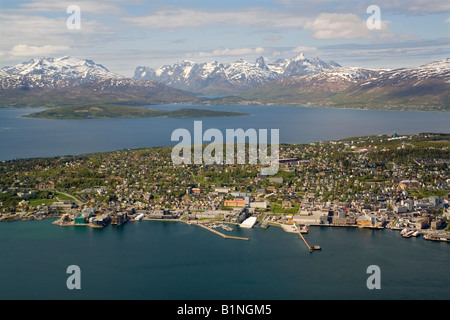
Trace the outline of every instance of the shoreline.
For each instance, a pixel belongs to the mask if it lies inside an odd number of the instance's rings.
[[[226,235],[205,225],[205,224],[210,223],[231,224],[239,227],[239,225],[235,223],[215,220],[203,223],[194,223],[179,219],[161,219],[144,217],[142,220],[137,220],[129,219],[120,225],[123,225],[129,222],[151,221],[162,222],[181,222],[189,226],[194,225],[198,226],[225,239],[230,239],[248,241],[252,239],[250,238]],[[31,219],[19,219],[11,221],[0,221],[0,223],[4,222],[8,223],[17,222],[25,222],[40,221],[48,219],[58,219],[52,222],[53,225],[63,227],[89,227],[95,229],[102,229],[110,225],[116,225],[118,224],[108,223],[105,225],[95,225],[91,223],[76,223],[72,222],[64,223],[58,222],[61,218],[61,216],[49,216]],[[419,231],[419,235],[415,236],[405,237],[401,236],[400,239],[417,238],[421,238],[428,241],[450,243],[449,239],[444,237],[449,235],[449,232],[444,229],[436,230],[417,230],[409,227],[408,231]],[[331,228],[335,227],[339,228],[366,229],[380,231],[385,229],[395,231],[400,231],[404,229],[400,228],[384,227],[377,228],[365,227],[359,227],[355,225],[310,224],[307,227]],[[293,231],[286,228],[280,223],[269,222],[267,227],[263,228],[265,229],[269,226],[279,227],[287,233],[298,234],[311,252],[323,249],[317,245],[309,245],[306,241],[302,234],[303,233],[307,234],[309,231],[305,232],[299,231]],[[255,224],[261,228],[261,223]]]
[[[123,225],[129,222],[154,221],[159,222],[181,222],[190,226],[195,225],[213,233],[225,239],[231,239],[248,241],[252,239],[246,237],[230,236],[222,233],[206,225],[210,223],[231,224],[239,227],[239,224],[215,220],[201,223],[195,223],[179,219],[161,219],[144,217],[140,220],[129,219],[120,225]],[[401,238],[419,238],[420,236],[425,240],[450,243],[450,241],[442,236],[450,233],[444,230],[421,230],[410,228],[407,231],[418,231],[419,235],[407,237],[402,236]],[[311,253],[314,250],[321,250],[321,247],[317,245],[309,245],[302,234],[308,234],[309,230],[305,231],[295,226],[295,230],[288,227],[292,226],[279,223],[272,223],[268,223],[268,226],[272,226],[279,227],[287,233],[298,234]],[[364,229],[379,231],[384,230],[400,231],[406,228],[378,227],[360,227],[356,225],[343,225],[321,224],[310,224],[306,227],[332,228],[335,227],[339,228]],[[90,227],[96,229],[101,229],[106,227],[109,225],[115,225],[117,224],[108,223],[104,225],[97,225],[90,223],[77,223],[71,222],[65,223],[61,223],[56,220],[51,224],[64,227],[67,226],[76,227],[80,226],[85,227]],[[39,219],[34,220],[54,219],[57,217],[46,217]],[[34,221],[32,220],[16,220],[10,222],[21,221]],[[259,222],[255,225],[261,228],[261,224]]]

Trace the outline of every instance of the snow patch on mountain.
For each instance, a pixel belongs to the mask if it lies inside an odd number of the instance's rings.
[[[102,65],[94,63],[92,60],[85,60],[67,56],[57,58],[35,58],[23,63],[10,67],[5,67],[0,70],[0,88],[4,89],[25,88],[67,87],[74,85],[78,85],[100,79],[123,79],[124,77],[118,74],[111,72]]]
[[[341,66],[334,62],[326,62],[316,58],[309,60],[301,53],[291,59],[280,59],[275,61],[271,61],[264,57],[259,57],[254,64],[243,59],[237,60],[225,66],[217,61],[201,63],[200,64],[189,61],[184,61],[178,62],[172,65],[165,65],[160,67],[155,70],[151,68],[143,66],[136,67],[134,79],[140,80],[151,79],[181,89],[196,92],[201,92],[215,86],[227,86],[231,90],[240,91],[274,80],[295,76],[320,73],[326,70],[332,70]]]

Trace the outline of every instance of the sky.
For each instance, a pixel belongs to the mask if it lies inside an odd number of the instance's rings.
[[[157,67],[185,60],[197,62],[218,61],[225,64],[242,59],[253,62],[260,56],[272,61],[282,58],[290,59],[302,52],[307,58],[318,57],[326,61],[332,60],[344,66],[357,66],[371,68],[389,68],[414,67],[433,61],[450,57],[450,1],[424,0],[392,0],[348,1],[320,0],[231,0],[223,1],[205,0],[191,1],[173,0],[169,1],[113,0],[104,1],[0,0],[0,67],[10,66],[27,61],[33,58],[71,56],[83,59],[90,59],[114,72],[131,77],[137,66]],[[80,11],[72,11],[74,5]]]

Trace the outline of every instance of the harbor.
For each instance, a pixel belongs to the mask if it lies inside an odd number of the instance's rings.
[[[194,225],[197,225],[211,232],[220,236],[225,239],[230,239],[243,240],[247,241],[251,239],[249,238],[233,236],[226,235],[212,228],[207,226],[207,225],[199,223],[198,223]]]
[[[244,300],[256,292],[261,292],[261,298],[274,299],[331,299],[338,296],[343,299],[370,299],[374,294],[373,290],[357,290],[366,284],[352,274],[365,273],[367,266],[374,263],[366,252],[369,247],[378,258],[375,263],[391,267],[381,275],[397,280],[382,282],[382,290],[376,291],[380,298],[393,299],[400,297],[411,299],[441,299],[449,297],[448,280],[443,276],[450,260],[450,253],[445,242],[427,241],[413,241],[422,239],[402,239],[397,232],[383,231],[372,237],[354,228],[328,228],[310,227],[310,233],[303,235],[310,245],[321,244],[322,251],[309,253],[299,235],[287,233],[282,229],[270,225],[268,229],[256,228],[243,231],[250,241],[228,240],[199,227],[181,223],[161,221],[128,222],[120,228],[115,226],[96,229],[77,227],[75,233],[53,225],[47,220],[0,224],[0,235],[9,245],[3,247],[0,268],[3,274],[1,295],[6,299],[33,299],[37,296],[47,299],[73,299],[74,292],[66,289],[65,280],[52,275],[61,273],[61,267],[74,263],[80,265],[82,274],[82,292],[87,299],[93,298],[128,299],[224,299],[224,292],[227,297]],[[46,288],[41,286],[43,277],[29,277],[30,281],[22,282],[24,275],[16,270],[35,275],[37,269],[45,271]],[[319,279],[332,280],[326,290],[319,291],[323,283]],[[215,229],[227,235],[235,235],[238,227],[230,224],[235,229],[231,234],[219,228]],[[359,242],[349,250],[342,246],[354,241]],[[117,290],[110,290],[110,283],[120,279],[117,283]],[[31,235],[34,241],[30,245],[24,243]],[[45,257],[48,259],[36,259],[30,264],[30,257]],[[16,290],[18,283],[25,289],[20,292]],[[431,266],[434,272],[422,272]],[[85,241],[94,234],[95,241]],[[410,251],[411,241],[416,251]],[[317,270],[319,260],[323,269]],[[118,251],[124,259],[117,259]],[[336,276],[336,269],[344,271]],[[416,257],[414,264],[410,263],[412,257]],[[134,272],[130,272],[131,259]],[[243,278],[249,282],[236,281]],[[418,281],[408,281],[412,277]]]

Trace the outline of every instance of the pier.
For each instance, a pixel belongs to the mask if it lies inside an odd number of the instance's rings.
[[[208,227],[202,224],[195,224],[205,229],[222,237],[223,238],[228,239],[245,240],[247,241],[251,239],[248,238],[232,236],[229,236],[221,233],[214,229]]]
[[[311,247],[308,243],[304,237],[301,232],[298,232],[298,234],[301,238],[305,244],[309,251],[310,252],[312,253],[314,249],[315,250],[321,250],[321,247],[319,246],[313,246]]]

